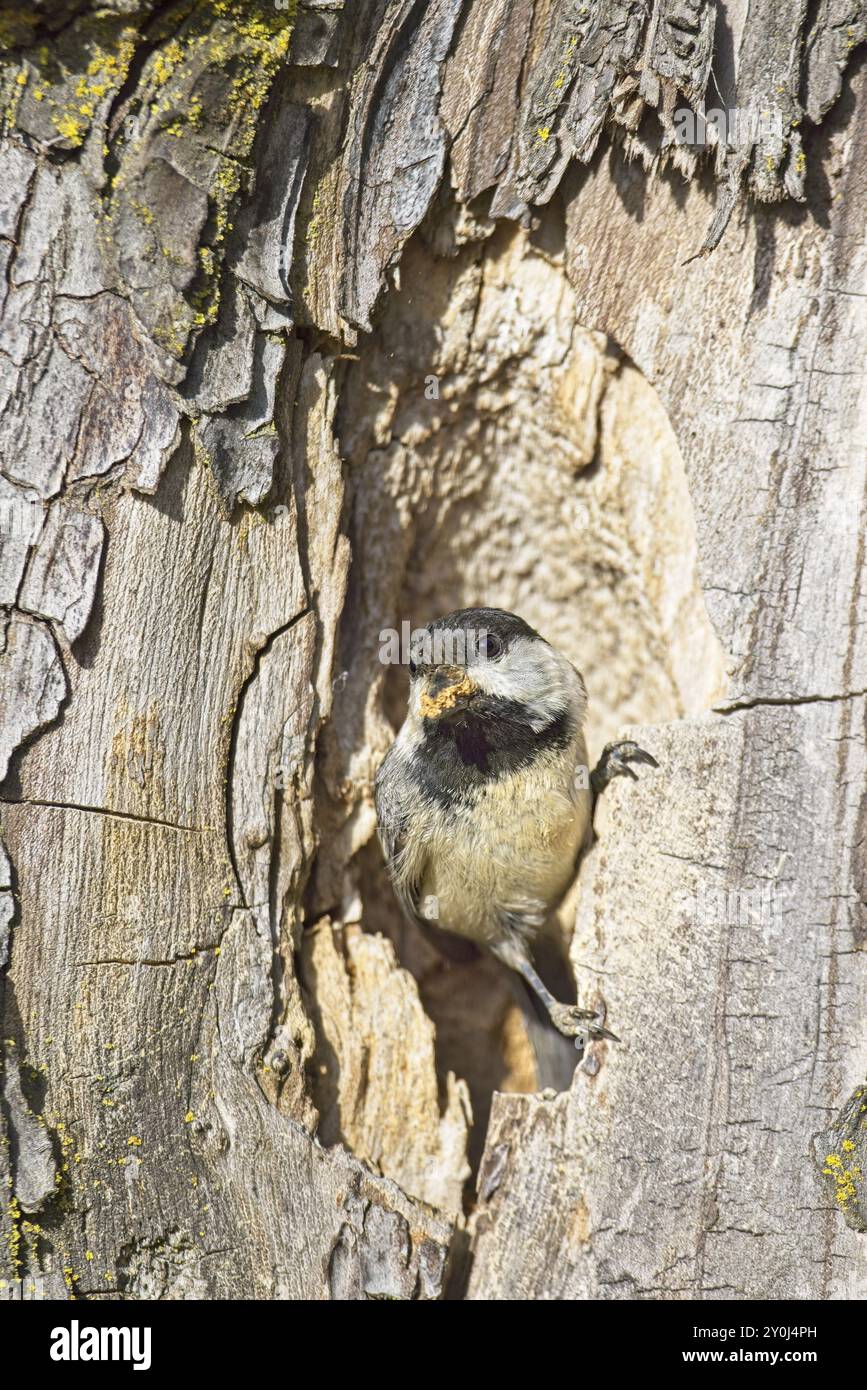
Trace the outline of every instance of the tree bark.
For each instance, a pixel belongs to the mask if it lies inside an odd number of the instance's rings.
[[[52,2],[0,9],[4,138],[0,157],[0,606],[2,645],[0,918],[2,1277],[75,1298],[838,1298],[866,1291],[867,868],[864,374],[867,97],[856,54],[867,28],[859,0],[757,4],[364,0]],[[402,673],[380,661],[380,632],[477,601],[517,610],[581,666],[591,695],[590,753],[628,726],[661,768],[607,792],[597,840],[564,907],[581,997],[603,1005],[622,1045],[593,1045],[564,1094],[540,1093],[521,1020],[494,962],[446,963],[399,919],[375,844],[371,779],[403,710]],[[716,148],[676,143],[677,110],[736,109],[738,129]]]

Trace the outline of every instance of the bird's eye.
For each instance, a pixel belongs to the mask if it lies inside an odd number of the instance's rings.
[[[503,650],[501,642],[492,634],[488,633],[481,636],[479,640],[478,649],[479,656],[483,659],[493,659],[499,656]]]

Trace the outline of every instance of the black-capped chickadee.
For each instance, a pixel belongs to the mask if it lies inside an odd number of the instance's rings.
[[[451,613],[412,635],[410,658],[410,691],[407,717],[379,769],[374,786],[379,833],[394,890],[408,918],[422,927],[431,925],[485,947],[521,977],[560,1034],[582,1048],[587,1038],[617,1038],[603,1027],[601,1016],[557,999],[537,972],[534,954],[546,919],[573,879],[578,858],[591,840],[594,800],[615,774],[635,775],[628,763],[658,763],[631,741],[607,746],[593,774],[589,773],[583,729],[587,700],[583,679],[571,663],[519,617],[499,609],[473,608]]]

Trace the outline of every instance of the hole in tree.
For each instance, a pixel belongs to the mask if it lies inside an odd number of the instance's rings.
[[[415,978],[422,1003],[436,1030],[436,1065],[442,1101],[452,1073],[468,1084],[474,1115],[468,1150],[474,1171],[481,1156],[493,1090],[534,1090],[538,1080],[525,1026],[499,965],[487,958],[457,965],[442,957],[400,916],[372,829],[372,776],[406,711],[407,668],[380,664],[380,633],[408,621],[413,628],[453,609],[478,604],[517,612],[569,657],[584,675],[590,700],[587,734],[591,762],[625,724],[666,722],[707,709],[724,687],[724,656],[709,622],[697,577],[694,523],[685,472],[671,426],[654,389],[611,340],[580,325],[560,252],[556,211],[549,209],[535,235],[501,224],[482,241],[458,247],[442,227],[416,235],[406,248],[395,288],[388,294],[376,332],[363,341],[343,385],[338,433],[347,473],[353,563],[341,634],[334,718],[323,742],[322,848],[317,866],[320,906],[348,902],[363,931],[388,937],[400,962]],[[351,1124],[335,1105],[333,1075],[319,1087],[324,1139],[352,1141]],[[570,931],[580,886],[575,885],[560,910],[564,928]],[[590,983],[578,978],[579,999]]]

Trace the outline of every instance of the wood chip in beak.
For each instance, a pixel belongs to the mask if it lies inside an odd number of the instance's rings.
[[[479,689],[464,671],[459,678],[446,685],[432,696],[422,691],[419,701],[420,714],[426,718],[437,718],[455,707],[460,700],[468,699]]]

